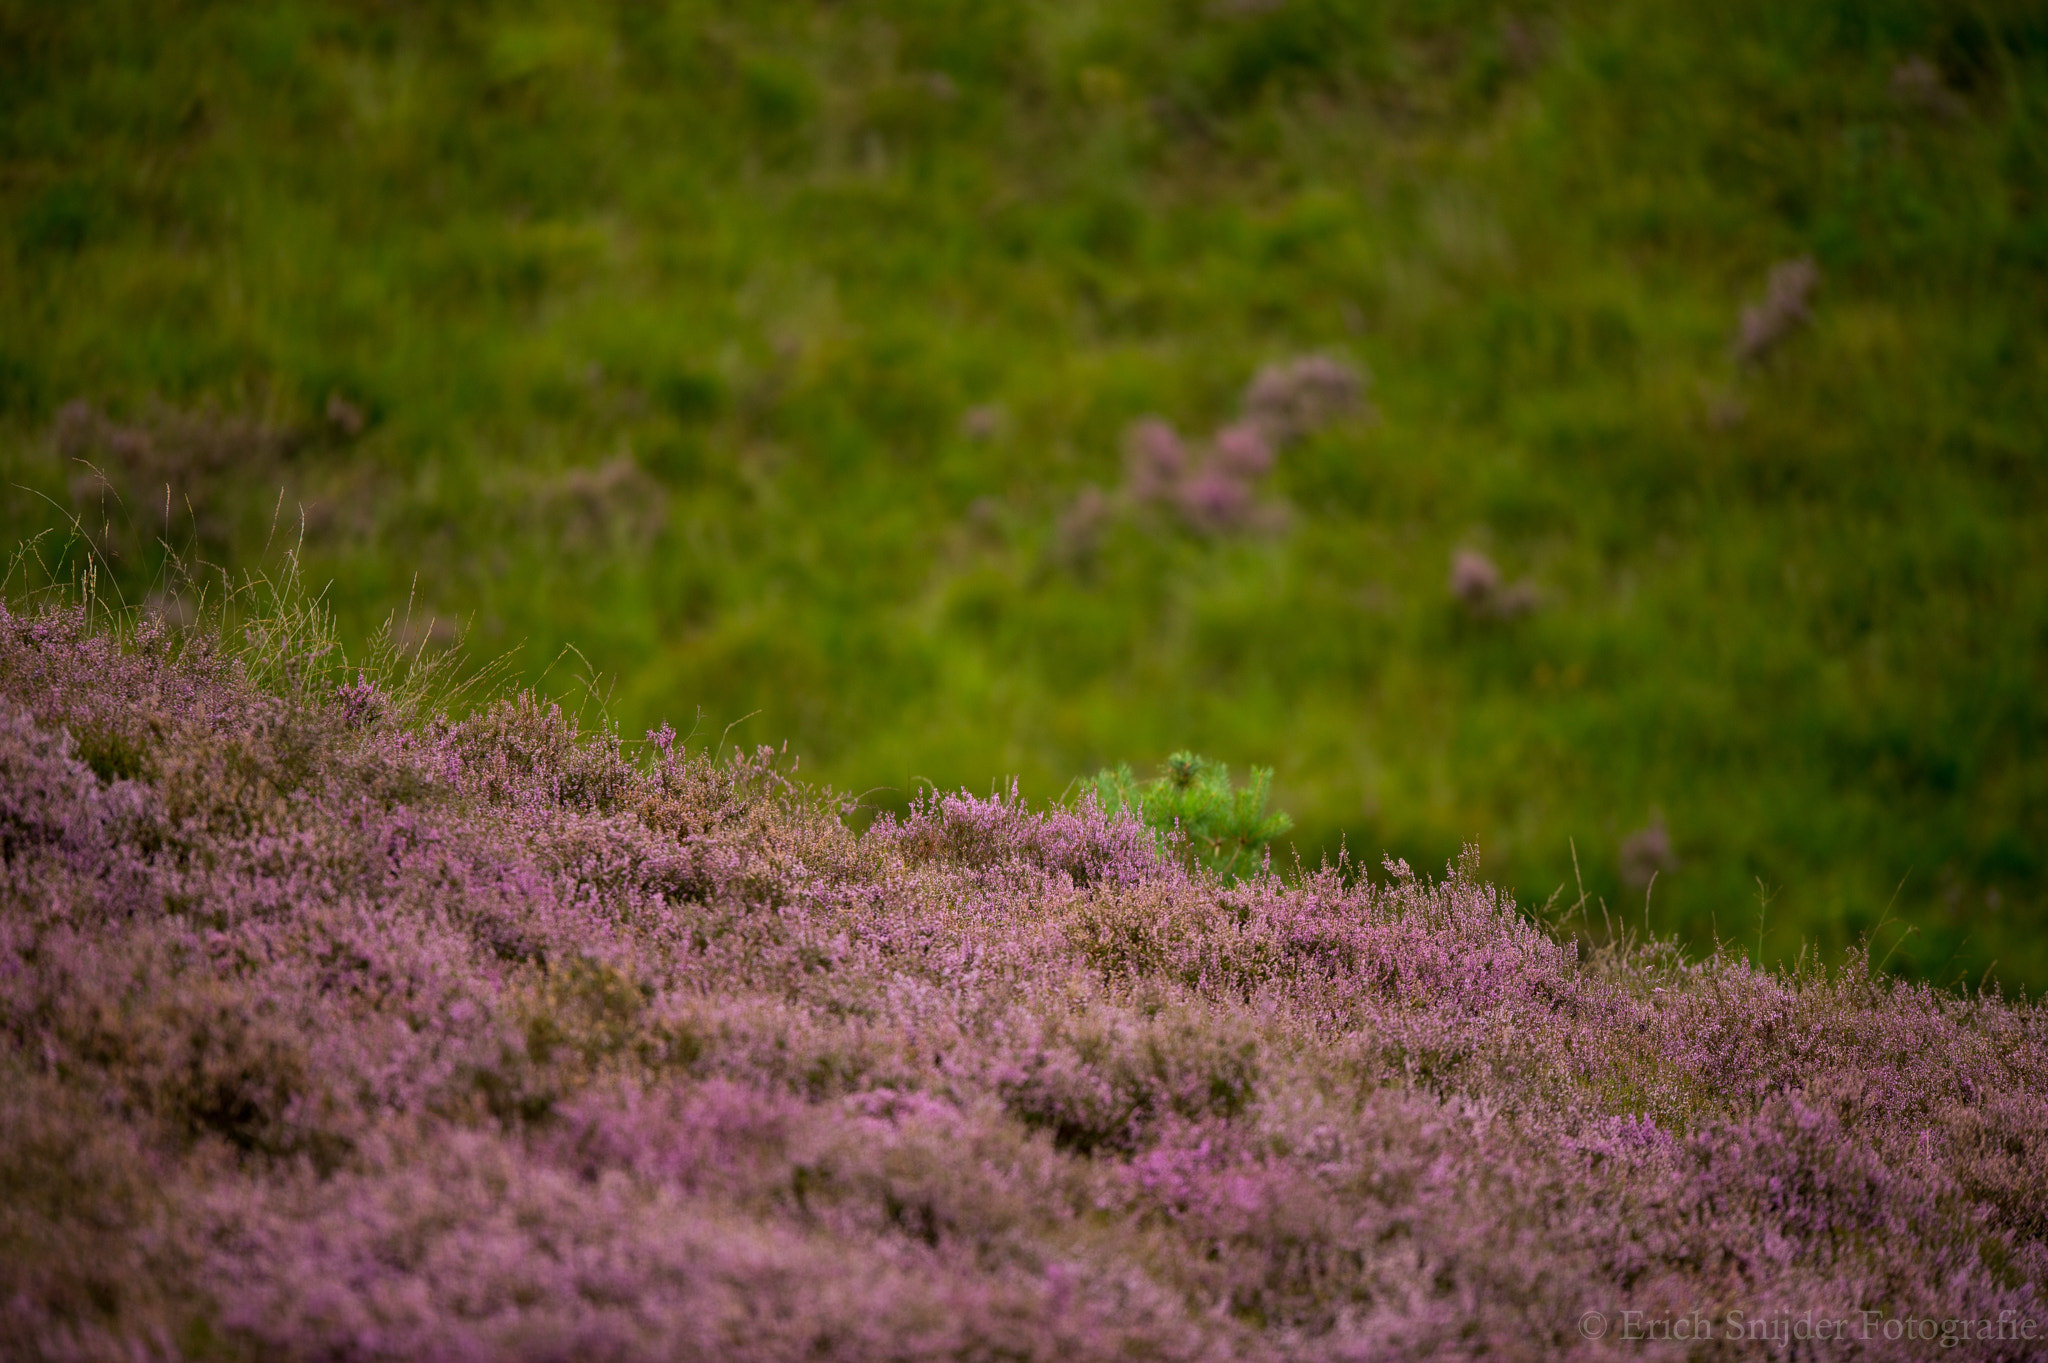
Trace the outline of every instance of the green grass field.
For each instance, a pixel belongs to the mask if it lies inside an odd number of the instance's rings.
[[[355,640],[411,599],[408,637],[432,647],[466,624],[470,649],[566,692],[588,666],[628,734],[657,722],[792,746],[805,773],[895,804],[926,782],[1054,797],[1107,763],[1149,771],[1174,748],[1271,768],[1301,856],[1392,853],[1430,867],[1476,842],[1487,875],[1539,905],[1579,870],[1599,915],[1784,956],[1838,949],[1877,927],[1892,967],[1939,979],[2048,984],[2048,11],[2030,3],[1350,4],[1332,0],[849,0],[836,4],[0,4],[0,529],[16,540],[79,518],[132,601],[163,587],[165,550],[241,573],[296,545]],[[1317,352],[1370,374],[1370,408],[1286,449],[1259,493],[1286,513],[1218,532],[1121,499],[1125,431],[1154,414],[1197,436],[1228,420],[1262,365]],[[1730,345],[1775,264],[1805,255],[1819,266],[1810,319],[1746,364]],[[1537,603],[1524,614],[1467,610],[1446,585],[1459,549],[1483,551]]]

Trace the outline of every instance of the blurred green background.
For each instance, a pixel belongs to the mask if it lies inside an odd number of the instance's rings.
[[[888,804],[925,782],[982,789],[1009,773],[1040,799],[1110,762],[1148,771],[1174,747],[1271,767],[1302,858],[1388,851],[1428,868],[1477,842],[1488,874],[1539,905],[1575,873],[1612,915],[1656,927],[1787,958],[1853,943],[1887,912],[1911,925],[1890,965],[1940,981],[2048,983],[2048,7],[1988,0],[1497,5],[1476,0],[841,0],[837,3],[46,3],[0,0],[0,514],[12,539],[80,517],[133,601],[161,588],[164,547],[241,572],[296,541],[354,639],[412,599],[408,638],[435,648],[466,624],[469,648],[563,689],[562,645],[579,648],[628,736],[658,721],[791,745],[806,772]],[[1369,371],[1371,410],[1286,450],[1260,492],[1285,518],[1215,533],[1122,500],[1124,432],[1153,413],[1197,438],[1228,418],[1260,366],[1311,352]],[[1729,347],[1777,262],[1815,260],[1811,316],[1748,365]],[[1462,607],[1446,584],[1458,550],[1482,552],[1537,602],[1516,617]]]

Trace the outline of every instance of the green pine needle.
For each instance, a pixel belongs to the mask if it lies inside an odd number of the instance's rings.
[[[1293,819],[1283,811],[1266,812],[1273,775],[1271,768],[1252,767],[1247,784],[1234,787],[1226,764],[1183,750],[1170,755],[1155,778],[1140,783],[1127,763],[1099,771],[1092,786],[1102,806],[1112,813],[1128,811],[1159,833],[1163,843],[1179,842],[1193,860],[1226,880],[1241,877],[1262,861],[1269,843],[1293,828]]]

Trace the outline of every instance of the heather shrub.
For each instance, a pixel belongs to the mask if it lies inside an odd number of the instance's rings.
[[[544,791],[548,803],[570,809],[607,812],[623,798],[628,788],[625,763],[615,742],[580,742],[576,721],[554,706],[543,708],[530,692],[503,699],[454,725],[436,739],[454,755],[467,781],[488,801],[502,802]]]
[[[1053,873],[1082,886],[1093,882],[1132,883],[1148,875],[1157,863],[1144,832],[1107,805],[1084,798],[1077,808],[1048,816],[1030,810],[1015,790],[992,800],[933,793],[914,805],[906,819],[883,822],[870,836],[915,860],[943,860],[995,879]]]
[[[2048,1277],[2048,1024],[2039,1005],[1891,980],[1862,956],[1788,972],[1621,935],[1593,950],[1485,884],[1474,853],[1433,880],[1390,858],[1374,874],[1346,861],[1283,879],[1245,855],[1212,863],[1154,826],[1152,797],[1034,809],[1018,795],[934,794],[857,832],[847,803],[775,750],[693,752],[661,729],[637,752],[529,694],[486,701],[463,715],[364,700],[402,694],[398,663],[285,667],[192,628],[181,636],[73,607],[5,608],[0,624],[0,1336],[20,1358],[1217,1359],[1606,1356],[1587,1322],[1710,1313],[1724,1332],[1685,1356],[1742,1358],[1731,1316],[1967,1323],[1959,1357],[2037,1358]],[[98,771],[78,754],[72,726],[137,736],[133,774]],[[1266,827],[1262,794],[1189,757],[1221,811]],[[1925,1341],[1873,1333],[1845,1354],[1922,1357]]]
[[[1261,497],[1262,481],[1273,472],[1279,453],[1341,420],[1364,412],[1365,379],[1353,368],[1327,355],[1309,355],[1263,367],[1243,391],[1240,420],[1220,426],[1205,444],[1192,444],[1165,418],[1150,415],[1130,424],[1123,437],[1125,480],[1114,500],[1092,486],[1084,489],[1060,516],[1058,540],[1072,557],[1087,557],[1104,523],[1120,508],[1142,511],[1155,506],[1173,509],[1188,529],[1211,536],[1284,528],[1289,514],[1284,502]]]
[[[1950,1103],[1942,1115],[1957,1154],[1957,1177],[1961,1193],[1989,1211],[1993,1222],[2025,1241],[2048,1244],[2048,1167],[2039,1158],[2039,1152],[2048,1146],[2048,1104],[2037,1101],[2030,1095],[2004,1094],[1978,1102]]]
[[[1256,1040],[1233,1043],[1228,1033],[1200,1014],[1162,1012],[1134,1026],[1128,1018],[1085,1015],[1020,1020],[1018,1060],[998,1077],[998,1087],[1008,1110],[1029,1125],[1050,1132],[1055,1148],[1087,1154],[1102,1150],[1129,1153],[1150,1144],[1156,1127],[1174,1116],[1192,1121],[1237,1116],[1251,1104],[1257,1075]]]
[[[92,1096],[25,1062],[17,1053],[0,1062],[0,1258],[0,1289],[8,1304],[0,1313],[10,1332],[9,1348],[20,1357],[111,1357],[146,1349],[165,1355],[190,1316],[189,1280],[180,1261],[188,1250],[167,1217],[164,1179],[172,1166],[133,1125],[111,1120]]]
[[[1731,356],[1741,365],[1755,365],[1782,344],[1799,326],[1810,320],[1812,296],[1820,281],[1818,267],[1810,257],[1801,257],[1772,265],[1763,298],[1742,308],[1738,329],[1730,345]]]
[[[1488,556],[1474,549],[1461,549],[1454,554],[1448,584],[1450,595],[1472,616],[1510,619],[1533,612],[1539,602],[1540,596],[1535,584],[1526,578],[1510,584],[1505,582],[1499,569]]]

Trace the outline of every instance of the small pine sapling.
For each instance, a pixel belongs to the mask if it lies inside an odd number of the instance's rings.
[[[1094,779],[1094,789],[1103,808],[1112,815],[1126,810],[1160,835],[1162,844],[1177,836],[1194,860],[1226,880],[1246,874],[1272,841],[1294,827],[1286,812],[1266,810],[1273,774],[1271,768],[1252,768],[1245,786],[1233,786],[1227,765],[1185,750],[1172,754],[1161,767],[1158,777],[1139,782],[1127,763],[1101,770]]]

